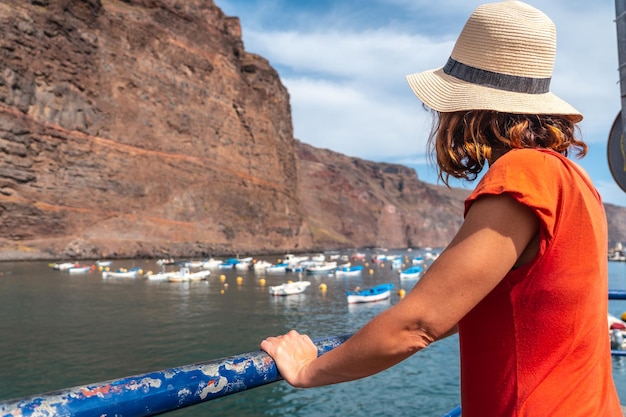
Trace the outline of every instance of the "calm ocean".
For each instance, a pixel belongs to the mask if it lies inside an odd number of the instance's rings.
[[[103,279],[98,271],[83,275],[73,275],[50,268],[47,262],[2,262],[0,269],[0,401],[80,385],[113,379],[255,351],[263,338],[296,328],[316,339],[354,332],[371,318],[399,300],[396,291],[388,301],[348,306],[345,297],[346,290],[389,282],[408,291],[416,281],[400,281],[398,273],[390,268],[390,263],[366,266],[361,277],[338,277],[326,275],[304,275],[312,284],[304,294],[285,297],[271,297],[266,287],[296,278],[292,275],[263,275],[253,272],[214,270],[208,281],[192,283],[151,282],[145,279]],[[173,416],[376,416],[440,416],[459,404],[458,338],[454,336],[431,346],[391,369],[369,378],[339,385],[305,390],[292,388],[283,381],[166,414]],[[626,263],[609,263],[610,289],[626,289]],[[614,376],[622,403],[626,403],[626,358],[615,357]],[[152,260],[126,260],[113,262],[112,269],[140,266],[145,271],[159,272],[160,268]],[[626,301],[610,301],[609,311],[619,317],[626,309]],[[411,259],[420,252],[400,252]],[[318,287],[321,282],[328,286],[325,292]],[[266,278],[266,286],[261,285],[259,277]],[[278,258],[264,257],[272,263]]]

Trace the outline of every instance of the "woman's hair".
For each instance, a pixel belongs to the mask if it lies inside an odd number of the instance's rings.
[[[503,152],[511,149],[528,148],[540,148],[551,149],[566,156],[570,147],[574,148],[575,156],[584,157],[588,149],[585,143],[574,136],[578,129],[573,116],[552,115],[509,114],[486,110],[472,110],[446,113],[434,111],[434,123],[428,142],[429,156],[435,159],[438,167],[439,177],[447,186],[450,176],[471,181],[475,179],[494,152]]]

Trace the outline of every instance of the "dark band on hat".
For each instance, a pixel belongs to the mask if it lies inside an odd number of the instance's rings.
[[[550,84],[551,78],[540,78],[524,77],[498,73],[469,66],[457,61],[450,57],[443,69],[444,73],[467,82],[506,91],[533,94],[539,94],[548,93]]]

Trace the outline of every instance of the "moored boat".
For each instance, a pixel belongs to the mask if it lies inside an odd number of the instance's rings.
[[[186,282],[195,281],[206,280],[211,273],[212,272],[208,270],[204,270],[192,273],[188,268],[184,267],[177,271],[172,273],[166,278],[170,282]]]
[[[411,267],[400,272],[400,279],[403,280],[418,279],[420,278],[423,271],[423,270],[422,266],[418,265],[416,265]]]
[[[361,265],[350,265],[348,266],[344,266],[339,268],[335,271],[336,276],[357,276],[362,274],[363,266]]]
[[[287,271],[288,266],[289,268],[289,264],[285,263],[276,263],[278,264],[273,264],[265,268],[265,272],[268,274],[285,274]]]
[[[303,293],[310,285],[310,281],[297,281],[293,282],[289,282],[274,286],[271,286],[268,288],[271,295],[282,296],[297,294]]]
[[[88,265],[78,265],[67,269],[68,274],[84,274],[89,272],[93,269],[92,266]]]
[[[326,274],[334,273],[337,268],[337,262],[333,261],[331,262],[325,262],[307,266],[306,269],[307,274],[321,274],[328,273]]]
[[[138,266],[129,270],[121,269],[114,271],[102,271],[102,279],[111,278],[129,278],[134,279],[139,277],[143,272]]]
[[[383,300],[389,298],[391,294],[391,290],[393,289],[393,283],[384,283],[386,284],[381,284],[374,287],[362,290],[348,291],[346,294],[348,303],[360,303],[373,302]]]

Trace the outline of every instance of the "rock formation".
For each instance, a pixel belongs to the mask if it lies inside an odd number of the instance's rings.
[[[0,259],[83,259],[137,257],[194,257],[224,254],[273,253],[373,246],[397,247],[446,245],[460,224],[465,190],[452,190],[420,182],[414,170],[398,165],[373,163],[305,145],[293,138],[289,94],[266,59],[245,51],[238,18],[225,16],[212,0],[2,0],[0,10]]]

